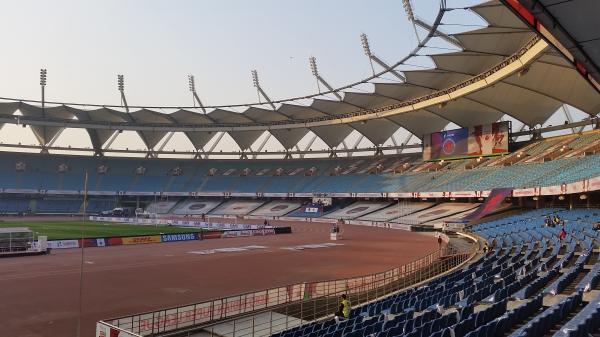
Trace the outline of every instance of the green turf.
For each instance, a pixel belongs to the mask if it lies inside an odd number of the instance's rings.
[[[187,228],[168,226],[118,224],[116,223],[92,222],[86,221],[83,225],[84,229],[84,237],[100,237],[123,236],[150,235],[176,233],[185,233],[200,232],[199,228]],[[16,221],[14,222],[0,222],[0,227],[28,227],[38,235],[47,235],[49,240],[68,239],[76,239],[81,237],[81,221]]]

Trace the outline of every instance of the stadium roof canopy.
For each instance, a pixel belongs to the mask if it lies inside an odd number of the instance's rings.
[[[218,134],[227,132],[242,150],[248,150],[266,131],[279,141],[285,149],[292,149],[310,130],[332,149],[338,147],[351,132],[357,131],[376,146],[385,143],[400,127],[420,138],[425,134],[441,130],[450,123],[465,127],[494,122],[504,119],[514,119],[531,128],[548,120],[563,104],[568,104],[594,117],[600,110],[600,95],[597,89],[577,71],[575,65],[543,39],[499,0],[492,0],[469,8],[488,23],[487,27],[466,32],[444,35],[438,27],[446,10],[441,10],[427,37],[408,59],[416,55],[423,56],[427,41],[442,38],[461,48],[449,53],[430,55],[436,68],[398,71],[401,60],[392,67],[406,79],[401,83],[380,82],[377,75],[360,83],[372,83],[374,90],[368,93],[352,91],[352,84],[336,91],[342,99],[332,100],[320,95],[275,101],[273,106],[260,103],[246,105],[248,109],[239,114],[226,107],[207,107],[207,113],[191,108],[162,107],[160,112],[151,107],[131,107],[131,113],[117,107],[101,106],[89,110],[90,104],[47,104],[44,109],[38,104],[23,101],[0,103],[0,123],[29,124],[41,146],[48,146],[63,128],[86,128],[95,151],[101,153],[103,145],[116,133],[123,130],[136,131],[149,151],[153,151],[169,132],[183,132],[199,152]],[[578,14],[571,13],[574,39],[588,38],[575,23]],[[597,49],[587,50],[584,43],[583,50],[598,58]],[[21,116],[14,115],[17,110],[21,111]],[[552,1],[538,1],[543,5]]]
[[[596,1],[580,0],[561,1],[553,0],[505,0],[506,4],[532,28],[538,32],[552,44],[570,61],[575,65],[583,76],[588,78],[596,87],[600,89],[600,32],[596,29],[597,25],[596,21],[600,12],[600,2]]]

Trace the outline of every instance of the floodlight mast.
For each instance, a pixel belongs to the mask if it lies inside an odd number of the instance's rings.
[[[319,75],[315,57],[311,56],[310,58],[309,56],[309,63],[311,70],[312,73],[315,77],[317,81],[317,84],[321,83],[323,85],[331,92],[341,101],[342,97],[338,92],[334,90],[332,86],[331,86]],[[319,93],[320,91],[320,86],[319,88]]]
[[[47,81],[47,69],[43,68],[44,69],[40,69],[40,78],[41,94],[41,98],[42,108],[46,107],[45,106],[45,88]]]
[[[203,112],[205,114],[206,114],[206,110],[198,96],[195,87],[195,82],[194,75],[188,75],[188,79],[189,89],[192,94],[193,102],[193,106],[195,107],[197,103],[200,108]]]
[[[117,75],[118,81],[118,89],[120,93],[121,97],[121,105],[125,107],[127,113],[129,113],[129,109],[126,98],[124,90],[124,75],[120,74]]]
[[[373,65],[373,61],[383,68],[385,69],[389,69],[389,72],[399,79],[404,82],[405,81],[405,77],[397,71],[393,69],[386,63],[378,57],[372,53],[370,47],[367,35],[363,32],[360,36],[362,46],[365,54],[369,59],[374,75],[375,73]]]
[[[258,96],[259,94],[259,102],[261,96],[266,100],[273,110],[276,110],[276,108],[274,104],[273,104],[271,100],[265,92],[260,85],[258,74],[257,70],[253,69],[255,70],[251,70],[252,81],[254,86],[257,90]]]

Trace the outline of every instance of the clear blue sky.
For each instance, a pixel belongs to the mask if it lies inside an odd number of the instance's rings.
[[[39,68],[48,68],[47,100],[118,104],[119,98],[116,88],[116,73],[126,75],[126,90],[130,105],[191,105],[191,99],[187,87],[187,74],[195,74],[198,93],[206,104],[244,103],[257,100],[251,83],[250,69],[258,69],[263,88],[275,99],[316,92],[316,85],[309,71],[307,57],[316,55],[320,73],[336,87],[370,75],[370,68],[361,48],[359,37],[361,32],[368,33],[373,52],[392,64],[416,45],[416,39],[399,0],[290,1],[262,0],[253,1],[241,0],[202,1],[198,0],[161,1],[153,0],[114,0],[92,1],[70,0],[36,1],[29,0],[5,1],[0,12],[0,33],[2,37],[3,53],[0,70],[3,79],[0,83],[0,96],[39,99]],[[431,20],[439,4],[438,0],[413,0],[417,15]],[[448,6],[462,6],[478,1],[448,0]]]

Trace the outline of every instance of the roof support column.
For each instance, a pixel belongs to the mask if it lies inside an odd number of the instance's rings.
[[[215,141],[211,146],[208,152],[209,153],[205,155],[205,159],[209,159],[209,154],[213,152],[213,151],[217,145],[221,140],[225,134],[225,132],[221,132]]]
[[[357,147],[364,138],[364,136],[362,133],[358,139],[357,139],[355,143],[352,147],[352,149],[358,148]],[[354,156],[353,155],[353,152],[349,152],[348,155],[350,157]]]
[[[260,153],[268,141],[272,136],[271,132],[270,134],[269,132],[268,135],[262,142],[256,152],[258,152],[253,155],[253,159],[256,159],[258,154],[259,153]]]
[[[309,150],[310,148],[313,144],[317,137],[316,133],[315,135],[314,133],[313,136],[310,141],[309,141],[305,147],[304,152],[310,151]],[[300,158],[304,158],[305,154],[303,153],[301,153],[300,156]]]
[[[119,134],[123,132],[122,130],[118,130],[118,131],[113,133],[113,134],[104,147],[103,150],[105,150],[109,149],[112,144],[115,140]]]

